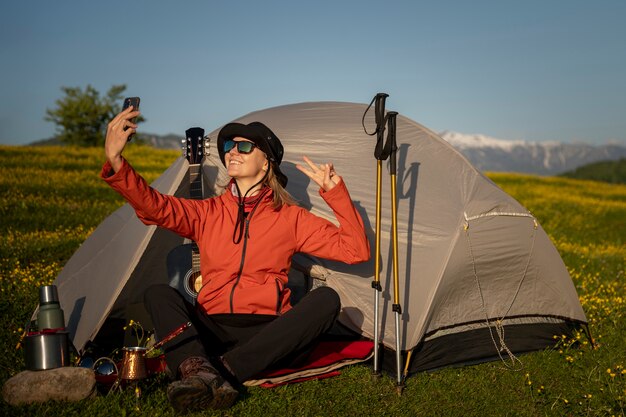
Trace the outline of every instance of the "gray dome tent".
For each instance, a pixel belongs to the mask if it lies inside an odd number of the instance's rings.
[[[539,349],[554,343],[552,336],[569,333],[573,327],[587,323],[573,284],[559,254],[535,218],[527,210],[469,164],[465,158],[434,133],[400,114],[397,119],[397,193],[400,294],[402,307],[401,351],[412,351],[411,371],[499,358],[506,350],[517,353]],[[152,282],[169,282],[165,260],[171,249],[182,243],[182,239],[164,230],[142,224],[127,204],[109,216],[80,247],[55,280],[74,345],[80,350],[97,335],[107,317],[123,317],[140,311],[143,289]],[[315,214],[335,221],[331,211],[317,194],[317,186],[295,168],[304,154],[317,162],[332,161],[345,182],[365,223],[373,253],[376,186],[375,139],[365,133],[360,122],[367,105],[336,102],[311,102],[276,107],[251,113],[236,120],[245,124],[257,120],[269,125],[286,147],[281,169],[289,178],[288,191]],[[374,294],[372,287],[374,261],[352,266],[298,255],[292,275],[304,270],[338,291],[342,301],[341,324],[369,338],[373,338]],[[381,337],[386,348],[395,349],[392,305],[390,200],[388,178],[383,176],[381,262],[382,304]],[[218,129],[210,133],[210,148],[202,167],[206,197],[219,193],[227,178],[215,146]],[[181,157],[153,185],[162,192],[182,196],[188,195],[187,161]],[[364,123],[373,131],[374,117],[371,111]]]

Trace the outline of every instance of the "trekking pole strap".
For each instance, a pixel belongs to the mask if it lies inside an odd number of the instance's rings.
[[[387,123],[387,118],[385,114],[385,104],[386,98],[390,96],[385,93],[378,93],[372,100],[365,111],[362,118],[362,125],[366,134],[372,136],[376,134],[377,136],[377,140],[375,150],[375,158],[378,160],[386,160],[389,156],[391,152],[391,148],[384,140],[385,127]],[[373,133],[368,132],[365,126],[365,116],[375,102],[375,115],[376,129]]]
[[[366,134],[372,136],[380,131],[384,131],[384,124],[385,102],[386,99],[389,95],[385,93],[377,93],[374,97],[368,106],[364,113],[362,117],[362,125],[364,130]],[[375,114],[376,130],[370,134],[365,127],[365,117],[371,107],[375,102]]]

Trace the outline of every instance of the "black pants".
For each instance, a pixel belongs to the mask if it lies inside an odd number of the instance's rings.
[[[187,358],[193,356],[211,357],[222,356],[239,382],[243,382],[273,365],[292,363],[313,346],[320,335],[331,328],[340,310],[340,302],[338,294],[330,287],[321,287],[310,292],[299,303],[282,316],[245,314],[229,314],[207,315],[199,309],[186,302],[176,289],[164,284],[149,286],[144,297],[144,302],[153,322],[157,339],[162,338],[182,324],[191,321],[193,325],[179,336],[164,345],[167,365],[176,374],[180,364]]]

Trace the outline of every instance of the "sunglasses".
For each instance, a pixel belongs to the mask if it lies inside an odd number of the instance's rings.
[[[237,151],[241,154],[248,154],[252,152],[257,146],[252,142],[244,141],[238,141],[228,140],[224,142],[223,147],[224,153],[230,152],[233,148],[237,147]]]

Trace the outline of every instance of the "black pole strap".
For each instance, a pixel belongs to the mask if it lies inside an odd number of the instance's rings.
[[[365,111],[362,117],[362,125],[364,130],[367,135],[372,136],[375,134],[379,133],[379,137],[382,138],[379,132],[384,131],[384,124],[385,102],[386,99],[389,95],[385,93],[377,93],[372,100]],[[365,126],[365,117],[371,107],[375,102],[375,115],[376,129],[372,134],[368,132]]]

